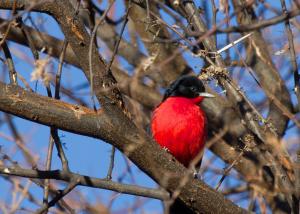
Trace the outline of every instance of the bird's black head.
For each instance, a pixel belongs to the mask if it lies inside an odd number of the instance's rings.
[[[172,83],[166,91],[164,95],[163,101],[169,97],[174,97],[174,96],[190,98],[195,98],[199,96],[201,96],[201,94],[209,96],[209,94],[207,93],[203,93],[205,92],[205,88],[201,80],[200,81],[197,77],[193,76],[184,75],[179,78]],[[211,97],[213,96],[212,94]]]

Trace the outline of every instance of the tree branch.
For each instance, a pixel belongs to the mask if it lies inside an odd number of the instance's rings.
[[[98,188],[110,190],[122,193],[147,197],[163,200],[168,199],[169,195],[166,191],[155,189],[141,187],[134,185],[123,184],[104,179],[95,178],[74,173],[65,171],[57,170],[53,170],[47,171],[39,170],[25,169],[17,167],[8,167],[0,165],[0,172],[1,174],[17,176],[29,178],[44,179],[52,179],[59,180],[67,182],[71,182],[75,180],[78,185],[86,186],[94,188]]]
[[[242,25],[229,27],[225,29],[223,29],[217,28],[216,31],[218,33],[223,33],[242,32],[248,32],[257,30],[280,23],[300,15],[300,10],[298,9],[290,11],[289,11],[279,16],[266,20],[260,20],[255,23],[253,23],[249,25]]]
[[[162,186],[171,192],[175,191],[180,183],[181,179],[186,173],[190,173],[170,155],[163,150],[154,142],[141,131],[137,131],[136,127],[132,127],[131,123],[119,119],[124,114],[120,111],[115,111],[112,113],[101,111],[95,112],[87,108],[70,104],[45,97],[37,95],[34,93],[25,91],[19,87],[0,83],[0,110],[42,124],[55,127],[59,129],[104,140],[117,148],[124,153],[139,167]],[[201,181],[193,179],[189,179],[187,183],[182,189],[179,198],[196,212],[203,212],[214,213],[218,212],[229,213],[242,213],[245,211],[238,207],[218,193],[213,190]]]

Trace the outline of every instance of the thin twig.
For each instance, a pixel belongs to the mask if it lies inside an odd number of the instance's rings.
[[[101,179],[69,172],[58,170],[45,171],[41,170],[26,169],[18,167],[7,167],[0,164],[0,174],[11,175],[22,177],[44,179],[54,179],[69,182],[75,178],[80,178],[78,185],[86,186],[94,188],[98,188],[110,190],[115,191],[121,193],[141,196],[153,198],[161,200],[169,199],[169,193],[164,190],[144,187],[139,186],[135,185],[124,184],[112,181],[105,179]]]
[[[147,13],[145,14],[147,14],[146,19],[149,23],[151,19],[150,16],[150,11],[149,0],[146,0],[146,9]]]
[[[58,136],[58,131],[56,128],[52,127],[50,129],[50,136],[47,155],[46,164],[46,169],[47,171],[51,169],[52,156],[53,152],[53,148],[54,144],[55,144],[60,158],[62,163],[63,170],[69,170],[68,163],[63,150],[60,140]],[[66,40],[65,39],[62,49],[62,51],[59,58],[59,63],[58,70],[56,75],[55,94],[55,99],[59,99],[60,82],[64,57],[67,44]],[[42,213],[48,209],[49,207],[48,199],[49,195],[50,180],[49,179],[45,179],[44,184],[43,206],[44,210],[40,213]],[[50,84],[47,84],[46,86],[48,97],[52,97],[51,89],[50,88]],[[38,57],[38,52],[36,56],[35,54],[33,55]]]
[[[207,142],[206,141],[205,148],[209,149],[210,147],[221,139],[222,139],[223,136],[227,133],[228,129],[229,128],[225,127],[218,133],[213,135],[215,136]],[[202,158],[204,153],[204,149],[200,151],[199,152],[194,158],[189,165],[189,169],[193,170],[194,168],[195,170],[195,166],[200,162]]]
[[[35,214],[41,214],[48,210],[49,208],[53,206],[65,196],[73,190],[80,182],[80,178],[75,178],[74,180],[70,182],[66,188],[58,193],[50,202],[46,204],[41,208],[36,211]]]
[[[100,18],[98,22],[94,27],[93,31],[92,31],[90,40],[89,49],[89,64],[90,82],[90,93],[94,108],[96,108],[95,105],[96,107],[94,96],[94,92],[93,75],[92,57],[92,53],[94,42],[95,37],[98,31],[99,26],[101,25],[114,3],[114,1],[113,0],[105,11]]]
[[[22,11],[18,13],[13,13],[13,15],[10,21],[4,22],[0,24],[0,29],[5,26],[10,24],[11,22],[11,21],[23,16],[26,12],[27,13],[33,9],[33,8],[38,7],[41,5],[45,4],[45,0],[41,0],[43,1],[36,1],[38,2],[31,1],[31,2],[28,6],[27,8],[26,8]],[[15,7],[16,7],[16,10],[18,5],[15,3],[19,3],[16,1],[14,1],[12,7],[9,9],[11,9]]]
[[[58,129],[54,127],[51,127],[50,130],[51,138],[49,142],[49,144],[48,153],[51,156],[47,156],[47,166],[50,164],[49,166],[51,166],[51,165],[48,161],[52,162],[51,161],[52,157],[52,151],[50,153],[49,149],[53,150],[53,142],[54,142],[57,149],[58,155],[61,161],[63,170],[65,171],[69,171],[68,161],[65,155],[60,139],[58,135]],[[65,39],[62,49],[59,59],[59,61],[58,70],[56,75],[55,94],[55,99],[60,99],[59,95],[60,89],[60,85],[62,70],[65,53],[68,43]],[[52,97],[51,91],[50,88],[50,84],[49,84],[45,87],[47,88],[48,96]],[[48,171],[51,168],[47,168]]]
[[[17,73],[15,69],[11,54],[6,42],[6,41],[3,40],[3,42],[1,42],[1,46],[3,50],[4,54],[6,58],[6,60],[5,61],[8,67],[10,80],[11,84],[16,85],[17,85]]]
[[[207,38],[212,35],[216,33],[226,33],[243,32],[247,32],[256,30],[280,23],[286,20],[288,20],[296,16],[300,15],[300,10],[295,10],[289,11],[287,15],[276,16],[276,17],[266,20],[261,21],[257,23],[249,25],[242,25],[230,27],[225,29],[221,29],[220,27],[229,20],[236,15],[236,13],[240,11],[241,10],[237,10],[236,12],[227,17],[222,21],[215,27],[213,27],[209,30],[204,33],[202,33],[198,35],[192,35],[194,36],[198,36],[200,37],[196,40],[198,41],[193,42],[193,46],[198,44],[202,42]],[[161,67],[162,67],[166,64],[171,62],[175,57],[183,53],[183,49],[177,49],[171,56],[156,66]]]
[[[247,64],[239,50],[235,47],[235,51],[238,55],[241,60],[240,61],[242,65],[243,66],[244,66],[249,73],[256,83],[260,88],[263,88],[259,81],[258,80],[255,76],[254,73],[255,73],[251,67],[247,65]],[[249,35],[253,33],[251,33],[244,36],[251,36]],[[229,34],[228,39],[230,39],[230,35]]]
[[[107,64],[106,74],[110,69],[111,67],[115,57],[118,51],[119,45],[121,41],[123,33],[124,33],[125,28],[128,21],[128,17],[131,6],[131,0],[130,0],[128,5],[127,10],[125,15],[125,19],[121,29],[120,35],[115,46],[111,59],[108,65]]]
[[[46,169],[48,172],[51,168],[52,156],[54,144],[54,141],[52,137],[50,135],[48,149],[47,154],[46,165]],[[49,179],[45,179],[44,184],[44,188],[43,203],[45,207],[48,203],[49,191],[50,181]]]
[[[18,147],[22,152],[24,156],[26,161],[34,168],[36,167],[36,163],[37,157],[34,157],[31,153],[30,149],[27,148],[25,144],[24,140],[18,130],[16,125],[12,119],[13,119],[11,115],[9,114],[5,114],[5,117],[8,127],[10,130],[13,136],[15,142]]]
[[[296,126],[300,129],[300,120],[297,119],[296,114],[294,114],[291,112],[289,110],[285,105],[278,100],[275,95],[267,91],[265,91],[266,95],[269,97],[270,101],[274,102],[274,104],[278,107],[281,112],[282,110],[283,115],[284,115],[294,122]]]
[[[295,174],[295,189],[296,197],[298,201],[297,204],[298,202],[297,206],[299,210],[300,208],[300,149],[298,149],[296,155],[295,168],[294,166]]]
[[[298,103],[297,110],[298,111],[300,111],[300,77],[298,71],[298,67],[296,59],[295,49],[294,44],[294,39],[293,34],[291,29],[289,20],[287,19],[285,22],[286,33],[287,33],[288,38],[290,55],[292,68],[292,71],[294,75],[294,91],[296,95]],[[285,0],[281,0],[281,2],[283,13],[287,15],[288,12],[286,7]]]
[[[247,34],[244,36],[230,43],[217,51],[216,54],[219,54],[223,52],[237,44],[247,38],[251,36],[253,33],[248,33],[250,34]],[[212,53],[214,52],[210,52],[208,53]]]
[[[64,41],[61,53],[59,59],[59,61],[58,70],[56,74],[55,87],[55,99],[60,99],[60,94],[59,96],[60,91],[60,87],[61,79],[62,69],[64,61],[65,54],[67,46],[68,46],[68,43],[65,39]]]
[[[28,28],[26,27],[25,26],[22,20],[20,19],[22,18],[19,18],[17,19],[20,25],[21,31],[26,39],[27,39],[29,47],[32,53],[35,60],[38,60],[39,58],[39,53],[35,47],[35,43],[30,33],[29,31],[28,33]]]
[[[17,78],[23,83],[25,87],[28,91],[33,92],[32,87],[31,89],[30,85],[26,80],[20,73],[15,73],[17,74]]]
[[[110,163],[106,178],[109,180],[113,179],[112,178],[112,173],[114,166],[115,152],[115,148],[113,145],[112,148],[110,158]]]
[[[195,167],[202,159],[204,153],[204,149],[203,149],[199,151],[199,152],[189,165],[189,170],[193,173],[186,173],[186,175],[182,177],[178,186],[177,189],[174,190],[170,199],[164,201],[165,207],[165,213],[169,213],[169,210],[171,206],[179,195],[181,193],[182,189],[191,178],[192,180],[192,178],[191,174],[194,173],[195,173]],[[219,132],[221,133],[216,134],[211,140],[206,143],[206,148],[209,148],[227,133],[227,128],[224,128],[224,129]],[[192,175],[195,176],[195,175],[196,174]]]
[[[122,17],[118,18],[120,19],[114,20],[109,17],[107,16],[106,15],[105,20],[108,24],[116,26],[117,25],[122,22],[124,18]],[[92,1],[90,2],[93,9],[101,15],[106,11],[102,10],[95,4]]]
[[[2,35],[1,35],[0,46],[2,46],[4,44],[9,33],[14,21],[14,19],[12,19],[9,23],[7,28],[4,34]],[[16,7],[17,1],[15,0],[13,1],[12,14],[14,17],[16,14]],[[1,31],[0,33],[1,34]]]
[[[246,32],[253,31],[268,27],[293,18],[294,17],[300,15],[300,10],[296,9],[296,10],[287,11],[287,13],[266,20],[262,20],[256,23],[254,23],[250,25],[242,25],[229,27],[225,29],[216,28],[215,31],[217,33],[225,33],[242,32]]]
[[[59,207],[62,209],[66,209],[72,214],[74,213],[74,211],[62,198],[59,203]],[[13,168],[20,169],[21,169],[20,165],[16,162],[9,156],[6,154],[4,154],[5,158],[5,160],[7,160],[12,164]],[[34,183],[38,186],[42,188],[44,188],[44,183],[41,179],[33,178],[29,178],[30,181]],[[37,204],[38,205],[42,205],[42,203],[38,203],[40,202],[36,199],[35,199],[33,195],[28,192],[28,194],[29,200]],[[50,188],[49,191],[50,194],[53,195],[60,193],[58,192],[60,191],[56,190]],[[20,184],[20,188],[23,189],[25,188]],[[1,150],[0,153],[2,156]],[[33,168],[36,169],[36,168],[37,167]],[[7,178],[9,178],[8,175]]]
[[[218,8],[216,8],[216,5],[214,0],[211,0],[212,10],[213,14],[212,19],[212,26],[215,27],[217,26],[216,23]],[[218,36],[214,35],[214,38],[216,46],[217,48],[217,37]]]
[[[14,202],[10,211],[10,213],[16,213],[18,209],[19,209],[22,202],[28,194],[29,193],[29,189],[32,183],[30,180],[27,180],[26,184],[22,190],[21,190],[19,195],[18,200],[17,200]],[[17,189],[19,189],[19,183],[15,184],[17,185]]]
[[[151,15],[155,17],[159,23],[160,23],[164,25],[176,33],[180,38],[186,42],[191,46],[194,46],[195,44],[189,40],[176,29],[172,26],[170,25],[162,19],[157,15],[154,12],[150,11]]]
[[[58,129],[54,127],[50,127],[50,133],[52,138],[53,138],[58,154],[59,157],[61,161],[63,170],[69,171],[68,161],[66,157],[63,149],[62,144],[58,135]],[[50,88],[50,84],[48,83],[46,86],[48,97],[52,97],[52,93]]]
[[[231,170],[238,162],[243,155],[246,150],[248,149],[247,145],[246,145],[236,158],[224,171],[223,175],[222,176],[215,188],[216,191],[218,191],[220,186],[221,186],[222,183],[225,179],[228,174]]]
[[[58,155],[61,161],[62,165],[63,171],[70,171],[69,168],[68,161],[66,157],[63,149],[62,144],[58,135],[58,130],[56,128],[52,127],[50,129],[51,135],[55,143],[58,153]]]

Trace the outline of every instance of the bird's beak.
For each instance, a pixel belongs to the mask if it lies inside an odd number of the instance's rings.
[[[202,92],[198,94],[199,96],[209,98],[213,98],[216,96],[214,95],[206,92]]]

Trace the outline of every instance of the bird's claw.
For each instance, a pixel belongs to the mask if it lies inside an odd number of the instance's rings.
[[[169,153],[170,153],[170,150],[166,147],[164,145],[163,150],[164,150]]]
[[[194,179],[198,179],[201,180],[202,178],[199,172],[195,171],[193,173],[193,177]]]

